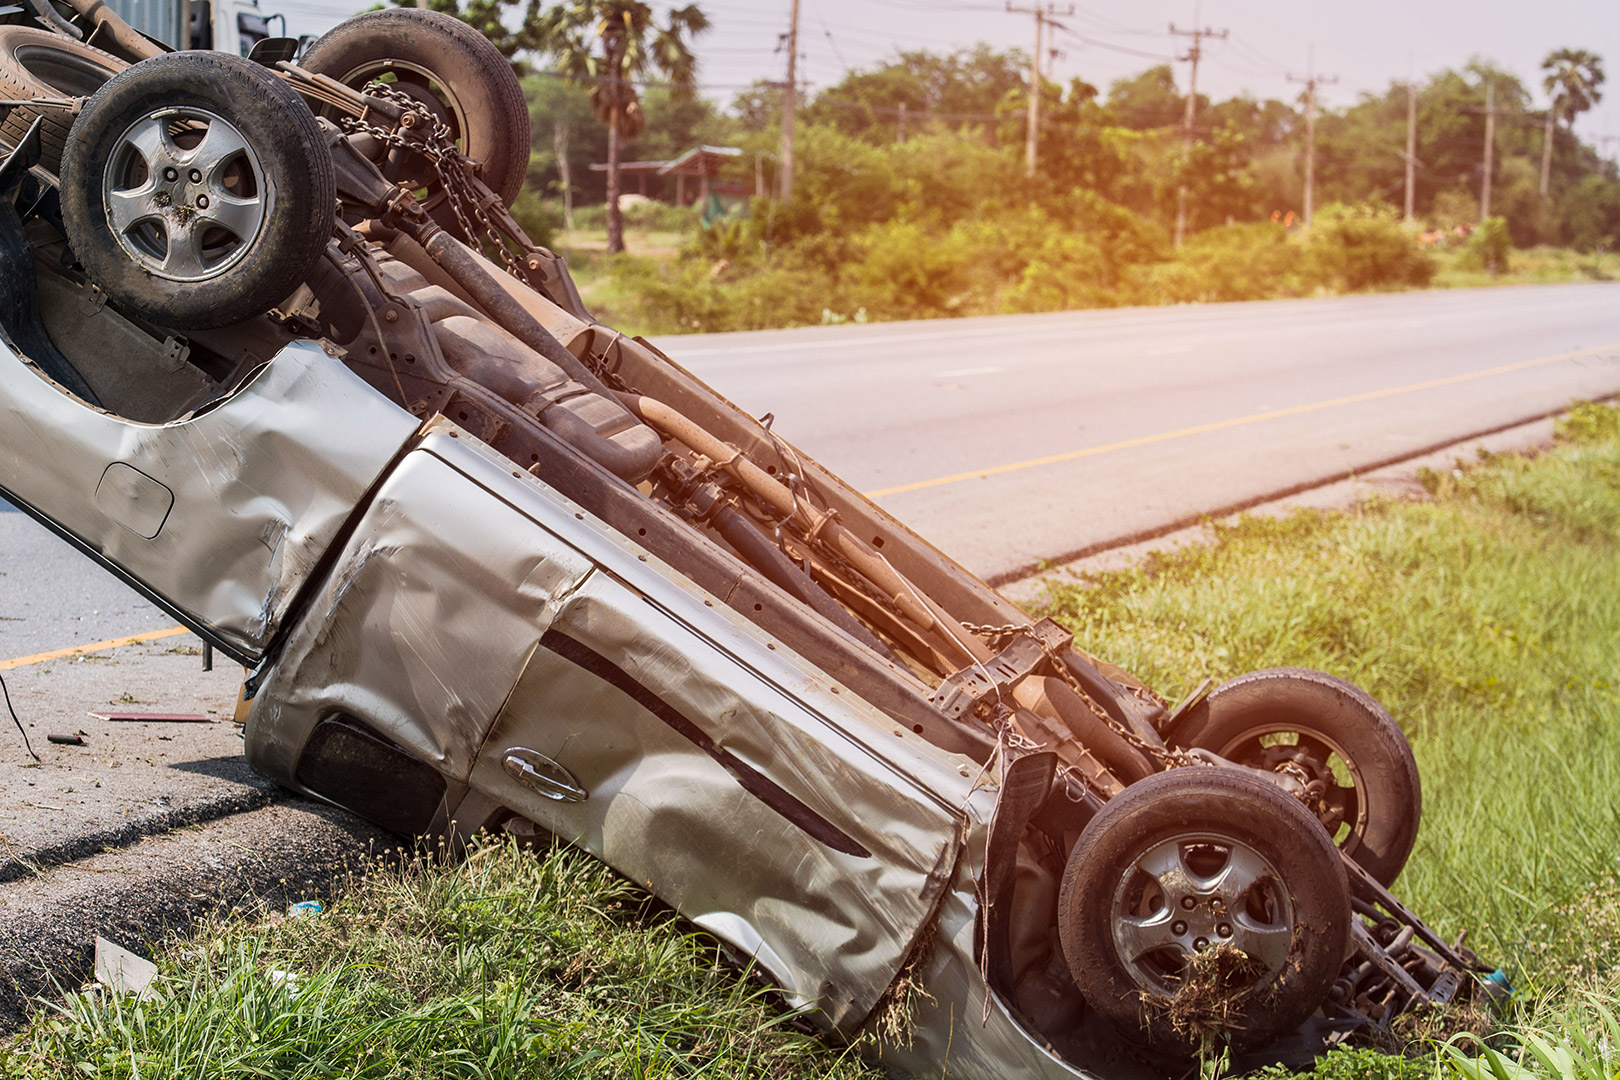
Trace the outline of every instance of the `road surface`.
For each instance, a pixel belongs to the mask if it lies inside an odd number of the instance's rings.
[[[966,566],[993,581],[1080,552],[1562,408],[1574,400],[1620,393],[1620,284],[1594,283],[836,327],[672,338],[660,342],[675,358],[755,415],[774,411],[777,431],[850,480]],[[0,659],[159,629],[173,622],[17,512],[0,516]]]
[[[1566,407],[1573,401],[1620,393],[1620,284],[1592,283],[1055,314],[670,338],[659,343],[677,360],[753,414],[775,412],[775,430],[816,457],[972,570],[993,581],[1191,517],[1242,505]]]

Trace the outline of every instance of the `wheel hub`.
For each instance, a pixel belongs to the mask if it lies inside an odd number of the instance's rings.
[[[1293,908],[1276,869],[1255,849],[1232,838],[1211,834],[1182,834],[1149,848],[1127,868],[1114,895],[1113,936],[1120,958],[1139,987],[1157,996],[1174,996],[1190,960],[1214,946],[1230,945],[1258,964],[1268,978],[1278,973],[1286,962],[1293,935]]]
[[[274,208],[274,196],[257,153],[234,126],[212,112],[194,108],[170,108],[142,116],[116,140],[104,174],[103,187],[109,227],[125,252],[152,275],[176,281],[197,282],[219,276],[245,257]]]

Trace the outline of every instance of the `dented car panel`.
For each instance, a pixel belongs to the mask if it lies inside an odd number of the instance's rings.
[[[462,801],[503,805],[593,852],[633,880],[658,883],[659,894],[770,973],[796,1002],[818,1004],[832,1024],[852,1034],[866,1019],[919,939],[952,879],[961,843],[961,816],[980,768],[919,739],[631,543],[618,539],[535,479],[498,465],[487,450],[440,423],[385,481],[311,603],[323,616],[296,631],[251,704],[246,748],[251,765],[290,786],[301,787],[297,755],[320,720],[341,715],[380,733],[468,789],[446,792],[442,816],[454,819]],[[525,750],[560,769],[580,797],[558,798],[556,782],[541,788],[510,760]],[[715,853],[705,865],[691,862],[694,849]]]
[[[291,603],[372,484],[414,434],[417,424],[312,343],[291,344],[218,403],[166,424],[139,423],[87,405],[48,381],[11,349],[0,346],[0,486],[11,501],[40,510],[88,551],[113,566],[235,657],[251,661],[262,654],[280,627]]]

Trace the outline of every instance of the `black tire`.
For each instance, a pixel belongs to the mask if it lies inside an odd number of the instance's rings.
[[[300,65],[357,89],[374,80],[392,78],[397,87],[423,103],[449,125],[463,154],[480,162],[477,174],[509,206],[520,193],[527,169],[531,145],[529,113],[522,89],[507,59],[483,35],[454,17],[423,8],[394,8],[364,13],[349,19],[315,41]],[[462,232],[437,181],[424,176],[422,185],[428,189],[423,201],[438,223],[460,236]]]
[[[89,277],[118,305],[166,328],[195,329],[225,326],[262,313],[292,294],[308,276],[331,236],[336,200],[333,165],[319,124],[298,95],[268,69],[244,59],[214,52],[180,52],[145,60],[113,78],[88,102],[75,123],[63,162],[62,213],[70,246]],[[139,132],[166,131],[160,151],[140,150]],[[173,168],[172,182],[148,184],[143,176]],[[104,186],[129,193],[123,200],[105,195]]]
[[[128,66],[124,60],[51,31],[23,25],[0,26],[0,98],[13,99],[53,98],[87,98],[97,92],[108,80]],[[11,107],[0,122],[0,142],[15,148],[36,120],[41,118],[41,166],[57,174],[75,114],[72,110],[23,104]]]
[[[1070,855],[1059,895],[1059,935],[1069,970],[1086,1001],[1126,1036],[1171,1057],[1190,1057],[1210,1038],[1243,1050],[1263,1045],[1301,1025],[1327,997],[1347,952],[1352,914],[1346,874],[1339,855],[1308,811],[1271,783],[1244,770],[1216,767],[1187,767],[1153,775],[1113,798],[1086,827]],[[1196,953],[1203,953],[1211,977],[1189,983],[1185,961]],[[1225,939],[1236,948],[1207,951]],[[1157,876],[1143,867],[1166,867]]]
[[[1169,736],[1174,746],[1206,748],[1237,764],[1275,771],[1292,761],[1323,787],[1321,795],[1311,807],[1346,854],[1384,886],[1392,885],[1405,864],[1415,842],[1421,818],[1421,788],[1417,766],[1405,734],[1378,702],[1352,683],[1325,673],[1303,668],[1276,668],[1247,673],[1221,686]]]

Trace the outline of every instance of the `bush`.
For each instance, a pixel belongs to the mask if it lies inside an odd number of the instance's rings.
[[[1436,260],[1419,246],[1416,236],[1403,227],[1393,206],[1370,202],[1352,205],[1334,204],[1323,209],[1312,224],[1308,240],[1315,278],[1331,288],[1346,292],[1381,288],[1420,287],[1429,284],[1437,270]]]
[[[1564,200],[1562,228],[1571,245],[1581,252],[1609,250],[1620,245],[1620,181],[1609,177],[1592,175],[1585,178]]]
[[[560,203],[544,199],[534,190],[524,190],[509,208],[509,212],[532,241],[539,246],[552,247],[556,234],[563,226],[563,213]]]
[[[1482,221],[1471,235],[1459,254],[1457,264],[1459,268],[1489,272],[1494,275],[1508,271],[1512,241],[1505,218],[1493,216]]]
[[[643,200],[639,199],[621,201],[621,215],[626,225],[650,230],[676,232],[688,231],[699,223],[701,208],[695,205],[683,207],[652,199]]]
[[[1272,223],[1221,226],[1194,235],[1170,262],[1148,267],[1139,276],[1142,291],[1149,302],[1213,302],[1251,300],[1304,295],[1316,287],[1304,245],[1291,239],[1283,226]]]
[[[961,310],[970,290],[972,265],[979,254],[962,229],[951,229],[940,235],[915,222],[891,221],[865,229],[860,239],[861,256],[848,269],[849,283],[857,305],[865,307],[877,318],[915,318],[955,314]]]

